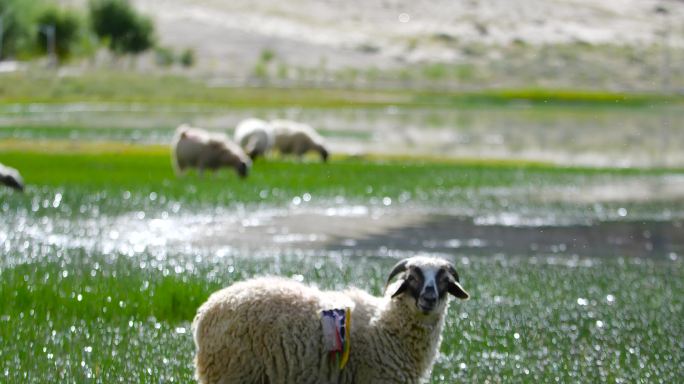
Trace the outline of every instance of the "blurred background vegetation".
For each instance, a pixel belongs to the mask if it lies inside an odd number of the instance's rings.
[[[432,89],[462,92],[485,89],[577,89],[618,93],[652,93],[681,94],[684,87],[684,75],[682,38],[684,33],[678,20],[682,14],[681,2],[665,0],[620,13],[610,14],[608,6],[592,11],[592,17],[603,16],[612,23],[602,31],[593,19],[580,26],[572,20],[554,27],[554,15],[547,21],[536,20],[536,25],[521,29],[513,18],[500,20],[478,16],[454,15],[459,20],[446,27],[414,27],[413,32],[391,31],[374,39],[374,30],[359,32],[360,36],[347,36],[349,27],[327,31],[344,37],[333,43],[326,41],[325,17],[314,14],[298,17],[297,10],[308,6],[306,1],[298,1],[290,11],[276,5],[259,2],[259,7],[245,12],[241,8],[244,4],[172,1],[165,4],[164,12],[154,13],[154,4],[141,0],[0,0],[0,60],[17,60],[25,66],[34,63],[65,66],[78,71],[99,70],[136,70],[147,75],[165,71],[195,77],[214,86],[244,86],[391,89]],[[640,36],[626,33],[635,22],[642,22],[650,28]],[[386,4],[386,13],[370,12],[375,18],[390,18],[397,10]],[[477,36],[459,35],[448,28],[472,29]],[[605,34],[608,29],[615,39],[590,37]],[[340,10],[340,18],[361,16]],[[400,14],[400,24],[411,19],[408,14]],[[233,25],[241,16],[247,18],[243,25]],[[482,2],[472,1],[473,13]],[[292,34],[300,29],[313,35]],[[376,23],[379,33],[386,24]],[[343,26],[350,20],[341,20]]]
[[[154,26],[152,20],[136,11],[127,0],[90,0],[86,9],[61,6],[55,2],[43,0],[1,0],[0,5],[0,15],[2,15],[2,49],[0,59],[15,58],[25,60],[37,58],[54,52],[61,62],[66,62],[70,59],[86,58],[94,54],[99,46],[105,46],[115,55],[138,54],[152,48],[155,43]],[[54,42],[50,41],[50,33],[54,33]],[[55,32],[48,32],[53,28]]]

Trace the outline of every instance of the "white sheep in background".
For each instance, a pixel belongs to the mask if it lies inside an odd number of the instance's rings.
[[[0,163],[0,183],[9,187],[20,191],[24,191],[24,185],[23,180],[19,172],[15,169],[11,167],[6,166]]]
[[[329,154],[322,137],[309,125],[289,120],[272,120],[270,123],[272,127],[275,139],[274,148],[283,154],[293,154],[300,157],[309,151],[315,151],[319,153],[323,161],[327,161]]]
[[[253,159],[259,156],[262,156],[273,147],[275,141],[273,131],[269,123],[263,120],[254,118],[249,118],[241,121],[236,127],[234,137],[235,142],[239,144],[249,156]]]
[[[192,326],[197,351],[195,360],[196,376],[200,383],[295,383],[299,384],[352,383],[368,384],[389,383],[419,383],[428,380],[440,343],[449,293],[461,299],[470,297],[460,284],[458,275],[452,264],[445,260],[418,256],[400,261],[389,274],[384,297],[375,297],[361,290],[352,288],[341,292],[319,290],[288,279],[268,277],[240,282],[214,293],[199,309]],[[347,364],[342,368],[329,360],[320,312],[332,308],[347,308],[351,310],[350,352]],[[399,279],[390,285],[392,278],[398,275]]]
[[[196,128],[183,124],[177,128],[172,144],[172,150],[173,164],[177,174],[181,174],[188,168],[197,168],[200,174],[206,169],[216,170],[222,167],[233,167],[241,177],[246,177],[251,163],[250,159],[239,146],[231,141],[226,135],[218,133],[212,133],[200,128]]]

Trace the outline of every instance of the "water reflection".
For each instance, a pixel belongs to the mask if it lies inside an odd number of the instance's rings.
[[[8,264],[23,263],[44,257],[44,249],[83,249],[113,258],[122,256],[140,260],[142,265],[171,267],[177,274],[191,268],[197,254],[207,262],[241,254],[266,255],[294,252],[348,256],[381,256],[398,257],[418,252],[479,255],[511,254],[526,255],[562,255],[572,263],[572,256],[591,257],[650,257],[675,260],[684,252],[684,219],[656,220],[603,220],[589,219],[573,222],[559,222],[540,217],[527,217],[506,213],[501,221],[494,216],[470,216],[417,207],[353,206],[342,205],[333,207],[295,206],[277,209],[240,210],[186,214],[142,215],[138,212],[111,217],[68,219],[44,216],[37,220],[25,217],[15,218],[8,223],[13,229],[0,227],[0,236],[5,250],[20,251],[23,260],[4,260]],[[186,255],[176,260],[167,260],[169,254]]]

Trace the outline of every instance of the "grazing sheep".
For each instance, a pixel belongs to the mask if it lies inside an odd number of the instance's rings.
[[[266,152],[272,148],[274,144],[274,137],[272,129],[269,123],[263,120],[252,118],[244,119],[237,125],[234,136],[235,142],[239,144],[250,157],[250,158],[254,159],[259,156],[263,156]]]
[[[177,128],[172,145],[173,164],[177,174],[181,174],[188,168],[197,168],[201,174],[205,169],[216,170],[221,167],[233,167],[241,177],[246,177],[252,162],[241,148],[230,140],[227,136],[217,133],[211,133],[202,129],[193,127],[183,124]]]
[[[322,137],[309,125],[288,120],[273,120],[271,123],[275,138],[274,147],[279,150],[281,154],[293,154],[301,157],[307,152],[312,150],[318,152],[325,163],[329,155]]]
[[[17,170],[11,167],[6,166],[0,163],[0,183],[17,190],[22,191],[24,190],[24,185],[23,180],[21,176]]]
[[[199,309],[192,326],[197,351],[195,360],[196,376],[200,383],[295,383],[299,384],[352,383],[368,384],[385,383],[421,383],[428,379],[440,344],[449,293],[460,299],[467,299],[470,295],[460,286],[458,275],[452,264],[444,260],[419,256],[399,261],[389,275],[384,297],[375,297],[361,290],[352,288],[341,292],[319,290],[288,279],[267,277],[240,282],[214,293]],[[350,309],[351,326],[340,328],[339,336],[348,331],[350,346],[346,365],[331,361],[330,340],[327,336],[324,313],[331,309]],[[400,277],[392,284],[394,276]]]

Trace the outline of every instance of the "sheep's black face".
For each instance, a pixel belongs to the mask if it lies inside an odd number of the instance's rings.
[[[251,149],[253,150],[249,151],[248,155],[252,161],[256,160],[259,155],[261,155],[261,153],[260,151],[256,149]]]
[[[24,186],[20,179],[10,174],[4,175],[0,173],[0,184],[2,184],[20,191],[23,191],[24,187]]]
[[[388,282],[393,276],[403,272],[402,280],[400,285],[392,295],[393,298],[403,294],[414,299],[417,309],[424,314],[428,314],[436,310],[441,310],[446,300],[447,292],[460,299],[466,299],[470,296],[460,285],[455,269],[447,262],[437,259],[414,258],[405,260],[397,264],[390,275]]]
[[[241,178],[243,178],[247,177],[249,168],[247,163],[241,161],[237,164],[236,169],[236,170],[238,174]]]
[[[238,175],[242,178],[248,177],[249,170],[251,163],[250,159],[246,158],[242,158],[232,152],[226,148],[222,148],[221,156],[221,160],[220,160],[223,165],[233,167]]]
[[[427,314],[435,309],[440,301],[444,300],[447,292],[447,279],[444,274],[444,270],[440,269],[412,267],[407,270],[403,284],[406,284],[405,292],[414,299],[417,307],[420,311]]]

